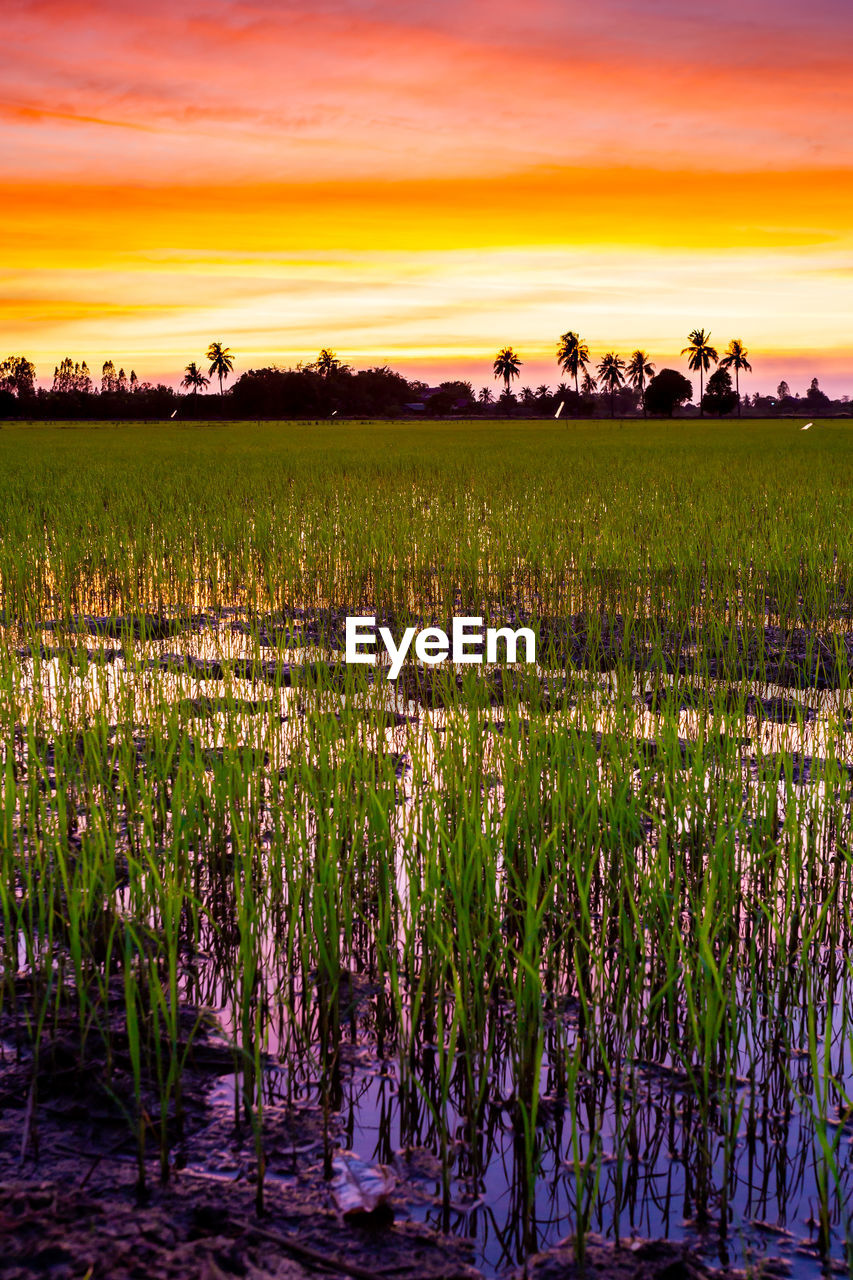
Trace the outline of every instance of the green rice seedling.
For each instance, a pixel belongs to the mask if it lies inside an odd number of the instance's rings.
[[[143,1097],[143,1050],[140,1011],[145,1018],[145,1010],[135,969],[134,942],[133,931],[129,927],[124,934],[123,974],[125,1017],[128,1050],[133,1078],[134,1102],[133,1126],[136,1136],[137,1182],[137,1192],[140,1196],[144,1194],[146,1183],[146,1169],[145,1162],[148,1119]]]
[[[454,1227],[456,1187],[491,1197],[501,1160],[527,1252],[574,1215],[580,1256],[593,1229],[623,1235],[645,1222],[664,1160],[681,1155],[687,1213],[715,1220],[717,1239],[737,1252],[738,1218],[811,1193],[822,1241],[837,1254],[850,1171],[844,1141],[853,983],[843,958],[851,936],[849,672],[853,555],[843,536],[853,471],[844,424],[799,438],[787,423],[529,423],[406,424],[11,427],[0,434],[0,807],[0,1021],[34,1081],[31,1133],[56,1037],[73,1042],[78,1061],[117,1095],[123,1069],[134,1079],[129,1115],[142,1182],[150,1133],[165,1174],[184,1111],[186,1065],[207,1004],[233,1049],[237,1122],[252,1125],[262,1207],[265,1109],[273,1089],[293,1105],[319,1098],[328,1171],[351,1068],[345,1040],[396,1067],[398,1093],[382,1105],[377,1148],[430,1146],[439,1158],[443,1222]],[[340,651],[346,614],[367,613],[393,628],[447,623],[462,611],[537,632],[537,667],[456,668],[408,662],[395,685],[381,666],[346,668]],[[511,1233],[497,1199],[466,1220],[473,1230]],[[759,1166],[777,1198],[745,1210]],[[795,1187],[806,1146],[815,1165]],[[538,1210],[553,1195],[553,1224]]]

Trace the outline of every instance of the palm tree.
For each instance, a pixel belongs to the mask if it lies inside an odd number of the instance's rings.
[[[343,365],[335,352],[327,348],[322,348],[319,353],[317,359],[311,367],[324,378],[326,378],[335,373],[348,371],[347,367]]]
[[[206,353],[206,357],[210,362],[209,375],[218,377],[221,396],[223,392],[223,380],[229,376],[233,368],[233,359],[229,348],[223,346],[221,342],[212,342]]]
[[[651,363],[648,354],[639,349],[633,352],[626,368],[626,373],[628,380],[642,402],[644,418],[646,415],[646,409],[644,399],[645,380],[653,376],[655,366]]]
[[[689,345],[682,350],[681,355],[688,355],[688,367],[694,372],[698,371],[700,376],[700,415],[704,417],[703,398],[703,378],[712,363],[716,364],[718,360],[718,354],[715,348],[710,345],[710,333],[706,334],[704,329],[694,329],[689,335]]]
[[[597,380],[592,375],[587,368],[585,369],[583,381],[581,385],[581,389],[584,396],[588,398],[595,394],[598,388]]]
[[[747,358],[748,352],[740,339],[732,339],[729,343],[725,354],[719,363],[721,368],[734,368],[736,377],[736,389],[738,397],[738,416],[741,417],[741,404],[739,392],[739,371],[752,372],[752,367]]]
[[[557,360],[558,366],[574,377],[576,394],[579,398],[579,373],[582,368],[585,372],[590,360],[588,346],[575,332],[569,331],[561,336],[557,350]]]
[[[621,387],[624,383],[625,362],[616,353],[608,353],[602,359],[597,368],[598,373],[602,386],[610,395],[611,417],[614,418],[614,400],[615,390]]]
[[[488,405],[493,403],[494,399],[493,393],[488,386],[484,386],[480,391],[478,397],[479,402],[484,405]]]
[[[500,350],[494,361],[494,374],[495,378],[503,377],[505,384],[505,391],[509,395],[511,378],[518,377],[520,367],[523,362],[519,358],[512,347],[508,346]]]
[[[193,395],[197,395],[198,391],[209,384],[209,378],[205,376],[194,361],[186,365],[185,374],[180,385],[187,390],[192,389]],[[132,373],[131,380],[135,382],[135,374]]]

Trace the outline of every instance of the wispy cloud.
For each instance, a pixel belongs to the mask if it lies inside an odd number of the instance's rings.
[[[838,125],[853,113],[848,51],[853,14],[845,0],[718,0],[712,10],[665,0],[604,0],[585,6],[564,0],[434,0],[428,5],[410,0],[213,0],[209,3],[72,0],[9,0],[4,13],[4,95],[0,105],[0,227],[6,272],[0,342],[49,362],[73,349],[179,367],[216,331],[241,347],[246,359],[301,357],[329,340],[365,358],[476,361],[497,341],[514,341],[542,361],[556,331],[581,326],[593,342],[674,348],[686,323],[718,326],[763,351],[830,351],[842,378],[840,353],[853,345],[853,326],[842,298],[853,247],[853,134]]]

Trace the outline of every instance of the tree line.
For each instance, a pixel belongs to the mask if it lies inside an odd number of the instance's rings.
[[[671,417],[675,408],[693,399],[693,384],[676,370],[663,369],[657,375],[649,354],[640,349],[635,350],[627,361],[615,352],[606,352],[596,367],[597,378],[590,372],[591,358],[587,343],[574,331],[567,331],[559,340],[556,354],[558,367],[571,376],[574,382],[575,401],[591,400],[600,387],[609,404],[611,417],[615,414],[617,393],[626,388],[633,392],[633,408],[641,407],[644,415],[650,412]],[[688,367],[699,374],[700,384],[699,406],[702,416],[706,411],[720,415],[741,409],[739,373],[751,371],[747,350],[740,339],[731,339],[722,359],[710,342],[710,334],[698,328],[689,333],[688,344],[680,354],[688,356]],[[511,379],[518,377],[522,362],[512,347],[503,347],[494,360],[494,376],[504,380],[504,396],[511,397]],[[720,366],[709,379],[707,393],[704,387],[704,376],[713,364]],[[735,371],[736,384],[732,386],[730,369]]]
[[[448,380],[435,387],[407,378],[384,365],[355,371],[327,347],[311,362],[284,369],[275,365],[246,371],[227,389],[236,357],[220,340],[209,344],[203,365],[191,360],[180,383],[183,395],[170,386],[143,381],[106,359],[97,381],[85,363],[66,357],[55,369],[51,388],[36,388],[36,369],[26,357],[11,356],[0,363],[0,416],[50,418],[285,418],[435,416],[592,416],[609,410],[610,417],[635,415],[672,416],[693,402],[694,384],[675,368],[657,370],[648,353],[638,348],[626,359],[611,350],[594,365],[587,343],[574,330],[562,334],[556,346],[556,366],[569,380],[556,386],[522,387],[517,396],[512,386],[524,363],[512,345],[501,348],[493,362],[494,378],[503,382],[503,391],[497,399],[488,385],[476,392],[468,380]],[[740,395],[740,376],[753,370],[741,339],[732,339],[721,357],[703,328],[693,329],[683,350],[690,371],[699,375],[699,415],[757,414],[846,412],[848,397],[832,403],[814,378],[804,398],[793,395],[786,381],[779,384],[776,397]],[[204,394],[215,379],[219,395]]]

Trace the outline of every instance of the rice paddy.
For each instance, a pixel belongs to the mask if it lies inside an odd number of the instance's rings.
[[[27,427],[0,431],[0,930],[0,1091],[18,1120],[20,1169],[49,1169],[58,1099],[76,1089],[116,1118],[109,1138],[141,1197],[158,1181],[244,1177],[262,1214],[266,1196],[313,1169],[340,1210],[381,1207],[463,1241],[480,1273],[496,1277],[569,1236],[581,1262],[589,1240],[684,1239],[714,1265],[755,1266],[767,1255],[803,1277],[853,1268],[845,1250],[853,1204],[853,855],[851,851],[853,603],[853,449],[844,423],[730,422],[386,423]],[[536,665],[425,666],[410,654],[393,683],[377,668],[344,663],[345,618],[370,613],[397,633],[467,615],[536,632]]]

